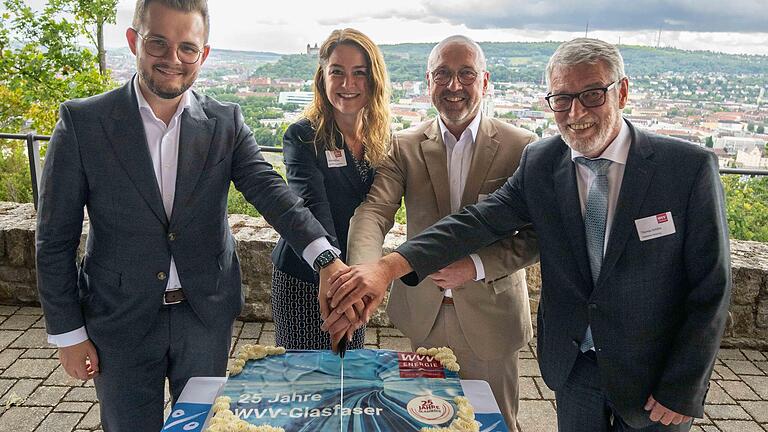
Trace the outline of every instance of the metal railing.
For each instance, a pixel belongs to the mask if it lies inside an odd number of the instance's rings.
[[[35,209],[37,209],[39,194],[39,190],[40,178],[42,169],[40,157],[40,147],[42,141],[49,141],[51,137],[46,135],[36,135],[32,133],[24,134],[16,134],[0,133],[0,139],[21,140],[26,142],[28,162],[29,161],[31,187],[32,187],[33,202]],[[261,151],[275,153],[282,153],[282,148],[278,147],[260,146]]]
[[[27,153],[27,157],[29,162],[30,176],[33,198],[33,203],[36,210],[37,208],[41,171],[40,154],[40,141],[48,141],[51,136],[37,135],[32,133],[24,134],[10,134],[0,133],[0,139],[9,139],[22,140],[26,141]]]
[[[37,135],[30,133],[26,134],[14,134],[0,133],[0,139],[22,140],[26,141],[30,172],[30,180],[32,188],[33,198],[33,205],[37,208],[41,171],[40,150],[40,142],[50,140],[50,136],[42,135]],[[752,176],[768,176],[768,170],[729,168],[719,168],[720,174],[730,174]],[[282,147],[260,146],[261,151],[273,153],[282,153]]]

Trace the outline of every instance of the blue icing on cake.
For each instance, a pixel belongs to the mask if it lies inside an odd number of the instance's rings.
[[[424,427],[448,426],[458,410],[453,398],[463,395],[458,373],[447,370],[431,356],[380,350],[353,350],[347,352],[344,361],[344,406],[340,408],[340,358],[328,351],[289,351],[285,354],[269,356],[259,360],[247,362],[241,373],[228,379],[220,394],[231,398],[230,410],[238,417],[254,425],[266,424],[284,428],[286,432],[338,432],[418,431]]]

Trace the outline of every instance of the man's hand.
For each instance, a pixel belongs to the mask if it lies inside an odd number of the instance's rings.
[[[331,307],[336,311],[325,321],[324,326],[331,326],[338,315],[362,300],[366,303],[363,315],[366,322],[382,301],[392,280],[406,274],[412,270],[409,263],[398,253],[391,253],[374,263],[357,265],[335,273],[331,279],[331,287],[329,293]]]
[[[650,411],[649,416],[652,421],[661,423],[666,426],[672,424],[676,425],[690,421],[692,417],[677,413],[664,406],[655,400],[651,394],[648,399],[644,407],[645,411]]]
[[[86,381],[98,375],[99,371],[99,360],[95,347],[89,339],[78,344],[66,347],[59,348],[59,356],[60,362],[68,374],[74,378]]]
[[[467,282],[475,279],[477,273],[474,262],[469,256],[463,258],[428,276],[436,285],[442,289],[455,289]]]
[[[364,307],[362,300],[353,305],[353,307],[346,310],[342,319],[334,321],[333,325],[323,329],[329,331],[331,336],[333,353],[338,351],[338,343],[345,334],[350,342],[353,336],[354,331],[365,323],[362,318]],[[321,316],[325,322],[332,311],[329,304],[329,295],[327,294],[330,287],[329,277],[334,273],[342,271],[348,268],[339,258],[325,268],[321,269],[319,277],[320,281],[318,295],[318,300],[320,307]]]
[[[359,301],[364,301],[365,305],[363,316],[366,323],[373,312],[383,300],[391,280],[384,266],[378,263],[356,265],[334,274],[331,279],[332,283],[329,293],[331,307],[337,312],[335,315],[341,314]],[[335,320],[332,315],[325,323],[329,325]]]

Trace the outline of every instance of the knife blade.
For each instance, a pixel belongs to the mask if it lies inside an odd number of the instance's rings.
[[[340,419],[340,432],[343,432],[343,425],[344,391],[344,359],[346,352],[348,342],[345,334],[339,342],[338,348],[338,352],[340,359],[340,366],[341,364],[340,373],[340,409],[339,413]]]

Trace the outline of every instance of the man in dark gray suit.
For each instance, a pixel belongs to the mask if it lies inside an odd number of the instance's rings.
[[[162,427],[165,378],[175,401],[191,376],[224,376],[234,320],[242,306],[240,267],[227,217],[227,196],[231,181],[305,260],[325,269],[320,276],[327,278],[332,268],[344,265],[336,259],[323,228],[264,159],[236,104],[224,104],[189,90],[209,52],[207,1],[149,0],[137,2],[133,25],[125,34],[137,61],[137,75],[123,87],[91,98],[64,103],[48,149],[42,178],[37,231],[38,284],[50,341],[59,346],[60,361],[69,375],[84,380],[94,377],[105,431],[157,431]],[[78,271],[74,262],[82,228],[84,205],[88,210],[90,226],[85,256]]]
[[[561,44],[547,66],[549,93],[547,98],[561,134],[527,146],[516,174],[488,199],[444,219],[376,263],[352,268],[334,275],[331,306],[341,311],[358,298],[366,298],[369,308],[382,299],[389,281],[398,277],[411,284],[480,247],[487,245],[532,222],[538,235],[541,254],[542,289],[538,313],[538,356],[543,378],[556,394],[559,431],[689,431],[692,417],[701,417],[709,380],[726,321],[731,289],[729,246],[723,194],[715,154],[690,143],[641,131],[620,116],[628,97],[628,83],[619,51],[609,43],[583,38]],[[329,325],[341,314],[330,314]]]

